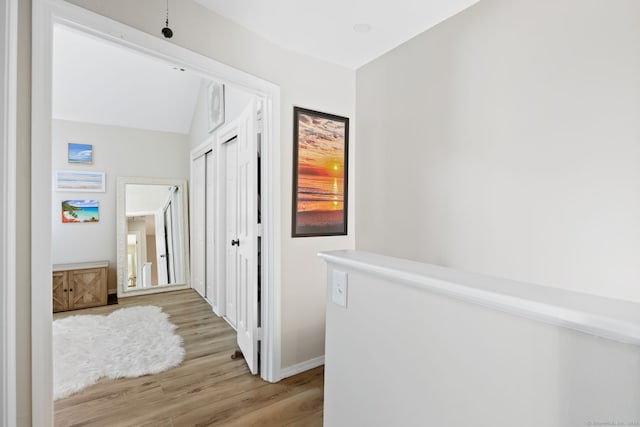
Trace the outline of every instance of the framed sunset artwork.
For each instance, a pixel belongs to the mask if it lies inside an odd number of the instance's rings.
[[[306,109],[294,106],[293,182],[292,237],[347,235],[348,146],[349,122],[348,118]]]

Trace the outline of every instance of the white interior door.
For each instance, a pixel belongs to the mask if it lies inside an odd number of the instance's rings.
[[[211,151],[205,155],[205,211],[204,209],[206,234],[205,239],[205,257],[204,261],[205,271],[205,296],[216,310],[218,303],[215,290],[215,276],[214,272],[215,260],[215,243],[214,239],[215,221],[215,205],[214,201],[215,175],[213,156],[213,152]]]
[[[192,288],[197,291],[200,295],[206,298],[205,277],[206,273],[205,252],[205,206],[206,166],[205,155],[192,160],[191,193],[191,201],[192,205],[191,214],[191,234],[192,250],[191,257],[192,267],[191,271],[192,277]]]
[[[225,316],[228,322],[235,328],[237,316],[237,295],[238,239],[237,233],[238,223],[238,184],[237,180],[238,164],[238,145],[237,138],[234,138],[225,144],[226,156],[226,307]]]
[[[255,104],[252,100],[238,120],[238,133],[237,152],[238,172],[237,176],[238,186],[237,239],[239,243],[237,247],[237,283],[237,318],[236,327],[238,344],[252,374],[256,374],[258,370],[258,223],[258,166],[257,161],[258,153],[257,142],[258,138],[256,120],[257,115]]]

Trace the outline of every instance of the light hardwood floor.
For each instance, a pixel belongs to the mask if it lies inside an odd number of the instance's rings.
[[[250,375],[243,359],[232,360],[230,356],[237,349],[235,333],[224,321],[213,314],[209,305],[192,290],[181,291],[120,299],[119,304],[55,314],[54,319],[81,314],[107,314],[119,308],[136,305],[157,305],[170,315],[170,320],[178,326],[177,331],[184,339],[185,359],[181,365],[159,374],[127,379],[102,380],[80,392],[55,402],[55,426],[62,426],[244,426],[321,426],[323,417],[323,367],[317,368],[274,384],[264,382],[257,376]]]

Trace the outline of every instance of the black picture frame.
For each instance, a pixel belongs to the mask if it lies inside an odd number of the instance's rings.
[[[293,145],[292,225],[291,237],[339,236],[348,234],[348,214],[349,118],[294,106]]]

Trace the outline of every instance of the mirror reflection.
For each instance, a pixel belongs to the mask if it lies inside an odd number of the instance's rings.
[[[124,223],[123,232],[124,236],[118,236],[126,249],[121,251],[122,255],[119,259],[121,272],[119,278],[122,283],[119,288],[123,293],[156,289],[164,286],[186,284],[186,252],[185,231],[184,183],[130,183],[123,183],[121,190],[124,192],[124,218],[119,219]]]
[[[181,256],[182,248],[180,224],[181,213],[178,195],[179,187],[175,185],[125,184],[126,198],[127,236],[127,289],[140,288],[184,282],[183,263]]]

